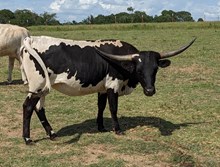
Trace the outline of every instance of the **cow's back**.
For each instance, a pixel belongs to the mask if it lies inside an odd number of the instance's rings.
[[[31,36],[31,43],[32,47],[38,50],[38,52],[42,53],[49,49],[51,45],[55,45],[57,46],[61,44],[59,43],[65,43],[66,45],[73,46],[79,46],[80,48],[84,48],[89,46],[93,47],[97,47],[103,51],[107,52],[108,53],[119,55],[134,54],[140,51],[137,49],[132,45],[123,41],[117,40],[80,40],[82,41],[78,40],[77,41],[68,39],[57,38],[46,36]]]
[[[10,56],[16,54],[19,50],[22,44],[23,39],[28,36],[29,36],[29,34],[28,30],[22,27],[20,27],[15,25],[5,24],[0,24],[0,56],[8,55]]]

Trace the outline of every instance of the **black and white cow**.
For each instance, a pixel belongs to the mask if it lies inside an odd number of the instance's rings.
[[[79,96],[94,93],[98,93],[98,111],[97,122],[99,131],[106,131],[103,124],[103,112],[106,106],[106,102],[108,101],[113,122],[113,128],[116,134],[120,134],[121,132],[117,117],[118,97],[122,95],[130,94],[139,82],[140,83],[146,96],[151,96],[156,93],[155,84],[156,74],[159,67],[163,68],[170,65],[170,61],[165,58],[177,55],[185,50],[192,45],[195,40],[194,39],[187,45],[178,50],[167,53],[160,53],[152,51],[140,51],[130,44],[119,40],[107,40],[85,41],[75,41],[42,36],[40,37],[27,37],[24,41],[24,46],[22,52],[22,62],[25,73],[27,77],[29,88],[29,93],[23,105],[23,137],[27,145],[32,143],[30,136],[30,122],[33,111],[35,110],[50,139],[54,139],[56,135],[53,131],[45,115],[44,105],[45,97],[51,88],[51,86],[58,91],[70,96]]]

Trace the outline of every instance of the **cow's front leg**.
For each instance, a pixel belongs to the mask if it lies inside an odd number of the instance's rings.
[[[104,126],[103,121],[103,113],[105,109],[107,100],[107,96],[106,92],[105,94],[98,93],[98,111],[97,120],[98,130],[101,132],[105,132],[107,131]]]
[[[42,108],[38,111],[36,111],[36,113],[45,130],[47,134],[48,136],[49,134],[50,139],[53,140],[57,137],[56,133],[54,132],[47,119],[45,114],[45,110],[46,109]]]
[[[122,132],[119,125],[117,116],[118,104],[118,93],[114,93],[114,90],[112,89],[108,89],[107,92],[108,99],[109,105],[110,110],[113,124],[113,129],[115,132],[115,133],[120,135],[121,133],[122,135]]]
[[[31,117],[33,113],[33,111],[36,105],[40,98],[38,97],[34,97],[31,95],[27,97],[23,105],[23,137],[25,141],[26,144],[28,145],[33,143],[30,137],[30,125]]]

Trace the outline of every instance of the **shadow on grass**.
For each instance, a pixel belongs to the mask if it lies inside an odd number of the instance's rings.
[[[186,127],[190,125],[197,124],[202,124],[200,123],[189,123],[175,124],[169,121],[156,117],[122,117],[118,119],[121,126],[122,130],[128,130],[134,128],[138,126],[149,126],[157,128],[163,136],[171,136],[174,131],[179,129],[182,127]],[[98,133],[98,132],[95,119],[90,119],[78,124],[75,124],[64,127],[60,129],[57,133],[58,137],[69,136],[73,136],[75,137],[71,140],[67,143],[72,143],[77,142],[80,138],[82,134],[87,133]],[[112,127],[111,120],[111,118],[104,118],[105,127],[107,128]],[[107,130],[111,131],[108,129],[107,129]]]
[[[0,82],[0,86],[14,85],[19,85],[23,84],[23,82],[20,78],[20,80],[13,80],[10,84],[8,81]]]

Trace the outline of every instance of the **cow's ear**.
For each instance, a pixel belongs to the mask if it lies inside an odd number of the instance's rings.
[[[169,65],[170,67],[171,61],[166,59],[165,59],[163,60],[159,60],[159,67],[164,68],[168,67]]]
[[[134,71],[135,67],[134,63],[132,62],[121,62],[121,64],[122,68],[131,73]]]

